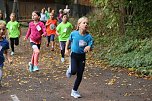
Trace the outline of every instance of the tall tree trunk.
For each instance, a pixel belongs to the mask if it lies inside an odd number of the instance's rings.
[[[10,20],[9,15],[9,9],[8,4],[8,0],[4,0],[5,4],[6,13],[5,18],[6,22],[8,22]]]
[[[78,0],[74,0],[74,4],[78,4]]]
[[[78,11],[78,0],[74,0],[73,11],[72,10],[73,13],[71,14],[75,17],[78,17],[79,16]]]
[[[0,3],[1,5],[0,9],[3,13],[3,17],[6,17],[6,8],[5,4],[6,0],[0,0]]]
[[[16,15],[16,16],[17,21],[19,16],[18,5],[18,0],[14,0],[13,5],[12,13],[15,13]]]
[[[17,5],[17,0],[14,0],[13,5],[12,13],[16,13]]]
[[[4,9],[5,15],[5,20],[7,16],[7,7],[6,9],[7,5],[7,0],[4,0],[4,5],[5,11]]]
[[[119,9],[119,13],[120,11],[119,16],[120,14],[119,19],[119,32],[121,35],[125,34],[125,24],[124,20],[125,16],[125,11],[124,7],[123,3],[124,5],[124,0],[120,0],[120,2],[119,6],[120,4]]]

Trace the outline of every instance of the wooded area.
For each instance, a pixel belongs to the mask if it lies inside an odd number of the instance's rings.
[[[152,1],[150,0],[98,0],[91,0],[94,5],[101,8],[97,13],[101,15],[96,15],[94,14],[91,21],[91,25],[92,33],[96,33],[95,35],[96,39],[96,43],[101,44],[100,60],[101,59],[107,59],[108,62],[113,66],[118,66],[127,68],[131,68],[131,70],[134,70],[143,75],[152,75],[152,51],[151,53],[152,48],[151,44],[152,34],[152,6]],[[97,20],[93,18],[98,18]]]

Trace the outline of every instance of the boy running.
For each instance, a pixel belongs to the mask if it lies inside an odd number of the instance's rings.
[[[63,14],[62,18],[62,22],[58,25],[56,29],[57,31],[57,33],[59,40],[61,52],[61,62],[64,62],[65,58],[64,60],[65,49],[66,41],[67,41],[69,37],[71,32],[72,32],[73,27],[71,23],[69,22],[68,21],[68,15],[67,14]]]

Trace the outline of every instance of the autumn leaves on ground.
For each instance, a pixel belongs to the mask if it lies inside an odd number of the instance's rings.
[[[16,95],[20,101],[151,101],[152,99],[151,88],[152,90],[152,81],[132,75],[127,70],[114,68],[112,69],[108,68],[105,62],[96,60],[93,56],[93,53],[89,53],[87,56],[87,62],[82,82],[79,88],[82,98],[78,99],[75,99],[70,96],[71,89],[72,89],[75,78],[73,75],[70,79],[66,78],[65,73],[68,66],[68,56],[64,64],[60,62],[60,53],[58,44],[57,40],[55,51],[51,51],[50,48],[46,47],[46,40],[47,39],[43,38],[43,42],[41,46],[40,61],[39,59],[40,72],[30,73],[28,69],[28,62],[30,61],[32,52],[30,45],[28,41],[22,41],[25,35],[26,29],[23,30],[23,35],[20,40],[20,45],[17,47],[15,47],[15,55],[11,58],[13,58],[13,64],[10,65],[6,60],[4,68],[3,80],[2,84],[3,86],[0,90],[0,101],[13,101],[10,95]]]

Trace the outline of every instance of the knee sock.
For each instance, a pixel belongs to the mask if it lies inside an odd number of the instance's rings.
[[[36,52],[34,56],[34,66],[37,66],[38,65],[38,61],[39,53]]]
[[[39,53],[39,49],[34,49],[31,61],[34,66],[37,66],[38,64]]]
[[[2,70],[0,68],[0,82],[2,79]]]

